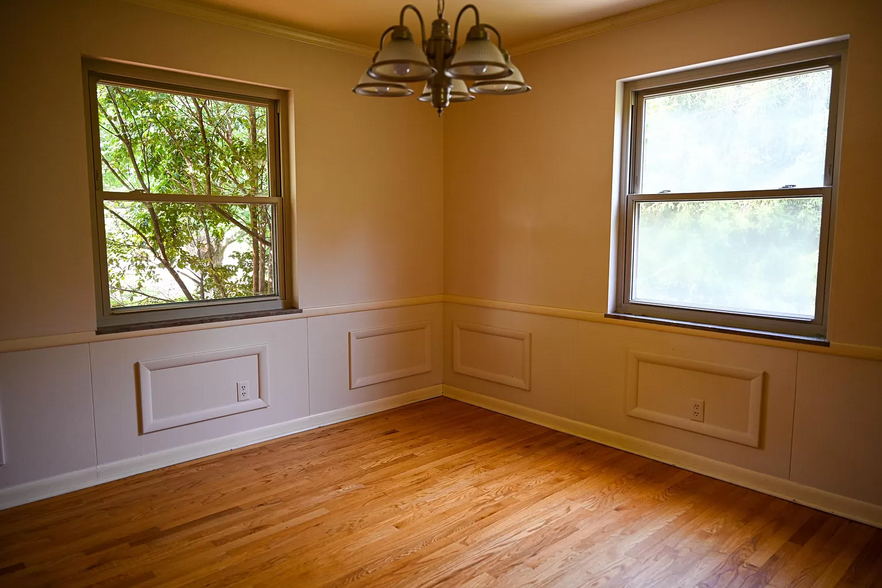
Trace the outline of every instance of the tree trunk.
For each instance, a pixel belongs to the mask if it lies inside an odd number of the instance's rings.
[[[258,255],[259,244],[255,236],[252,236],[252,293],[256,295],[259,291],[258,273],[259,253]],[[257,221],[256,216],[258,211],[258,207],[254,205],[249,205],[249,213],[251,221],[251,228],[253,233],[257,234]]]
[[[253,294],[260,294],[264,293],[263,278],[263,265],[264,261],[263,246],[258,241],[255,235],[262,235],[260,219],[260,206],[250,206],[251,226],[253,232],[252,239],[252,276]],[[257,146],[257,127],[256,108],[248,105],[249,119],[249,133],[252,150]],[[257,171],[252,163],[249,167],[250,196],[254,196],[257,192]]]
[[[159,253],[158,257],[160,262],[168,272],[179,287],[187,300],[195,300],[178,273],[170,263],[166,251],[160,222],[152,202],[143,202],[149,214],[156,244],[155,250]],[[148,188],[133,149],[131,138],[118,104],[113,90],[109,89],[108,94],[116,110],[118,125],[119,137],[126,149],[142,190],[149,193]],[[105,117],[109,120],[110,118],[105,110]]]

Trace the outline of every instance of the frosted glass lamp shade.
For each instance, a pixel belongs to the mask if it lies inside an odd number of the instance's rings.
[[[429,63],[425,53],[415,44],[412,37],[406,27],[400,27],[404,32],[395,31],[390,42],[385,44],[372,65],[368,70],[368,74],[373,78],[384,81],[405,82],[423,81],[428,79],[437,71]]]
[[[405,97],[413,94],[413,90],[402,83],[398,83],[385,81],[380,81],[370,77],[366,71],[361,77],[357,85],[353,88],[353,92],[359,95],[365,96],[382,97]]]
[[[530,91],[531,87],[525,83],[523,76],[517,67],[512,63],[510,59],[507,59],[507,64],[512,72],[509,76],[493,80],[476,81],[469,90],[474,94],[503,95],[507,95],[523,93]]]
[[[450,94],[450,102],[466,102],[474,99],[475,97],[469,94],[468,88],[463,80],[453,80],[453,85]],[[428,82],[427,82],[423,89],[421,94],[418,99],[419,101],[426,102],[432,102],[432,89]]]
[[[505,59],[499,48],[490,41],[485,30],[480,24],[471,29],[465,44],[456,51],[446,72],[448,76],[455,79],[486,80],[500,78],[510,75],[512,72],[506,64]]]

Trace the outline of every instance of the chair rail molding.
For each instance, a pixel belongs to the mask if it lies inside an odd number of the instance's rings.
[[[513,302],[446,294],[442,297],[445,303],[503,310],[538,315],[615,325],[623,327],[686,335],[703,338],[730,341],[759,346],[782,348],[813,353],[878,361],[882,361],[882,347],[838,342],[832,341],[829,346],[813,345],[798,342],[759,337],[743,334],[694,329],[677,325],[628,320],[608,316],[603,312]]]
[[[230,328],[239,326],[274,322],[302,320],[317,317],[439,303],[444,302],[444,295],[430,295],[418,297],[344,304],[331,306],[303,308],[301,313],[281,314],[262,317],[257,317],[188,325],[112,333],[99,335],[94,331],[86,331],[62,334],[48,335],[17,339],[0,340],[0,353],[6,353],[80,344],[85,344],[133,338],[148,337],[166,334]]]

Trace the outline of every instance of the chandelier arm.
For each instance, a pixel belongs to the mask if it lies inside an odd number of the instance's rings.
[[[426,42],[424,21],[421,14],[417,8],[410,4],[406,4],[402,9],[400,15],[400,26],[404,25],[405,12],[409,9],[416,13],[420,23],[421,31],[421,39],[422,43],[421,46],[425,52]]]
[[[382,33],[380,41],[380,50],[382,50],[384,45],[384,42],[386,37],[390,32],[394,30],[394,26],[388,28]],[[374,61],[376,58],[377,54],[374,55]]]
[[[475,14],[476,21],[476,25],[480,23],[480,17],[479,12],[476,6],[472,4],[468,4],[461,9],[457,17],[455,22],[453,44],[453,48],[455,52],[457,47],[458,35],[458,31],[461,18],[465,12],[469,9],[473,10]]]
[[[499,32],[496,28],[491,25],[487,24],[482,25],[488,29],[492,31],[496,34],[498,43],[499,50],[503,50],[502,46],[501,37],[501,36]]]

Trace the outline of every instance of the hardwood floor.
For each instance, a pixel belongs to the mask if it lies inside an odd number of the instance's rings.
[[[5,586],[342,586],[728,586],[882,586],[882,531],[873,528],[448,399],[437,399],[218,455],[0,512],[0,585]]]

